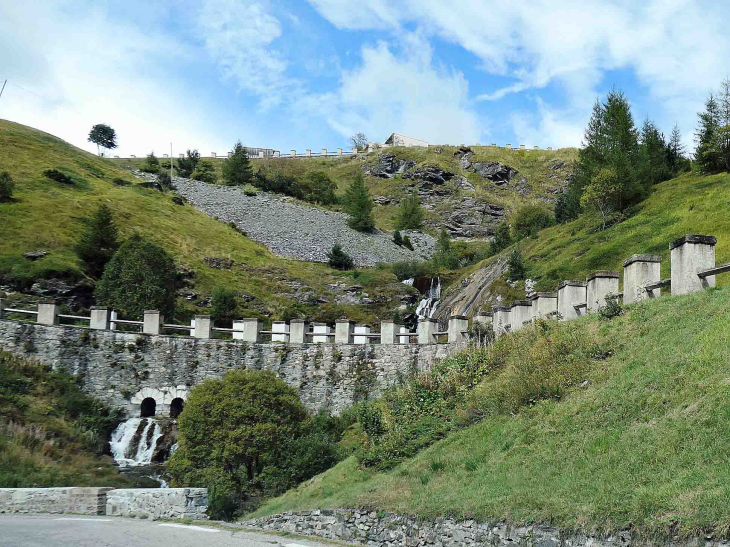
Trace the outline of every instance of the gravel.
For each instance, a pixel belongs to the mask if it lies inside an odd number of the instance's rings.
[[[389,263],[412,259],[427,260],[433,252],[435,241],[431,236],[420,232],[402,231],[409,236],[414,247],[414,252],[392,243],[392,234],[378,230],[373,233],[365,234],[349,228],[346,214],[321,210],[292,202],[291,198],[260,192],[255,196],[246,196],[242,190],[234,187],[218,186],[180,177],[173,177],[173,182],[178,193],[197,209],[226,223],[234,222],[251,239],[266,245],[275,255],[304,261],[327,262],[326,254],[336,242],[351,256],[358,267],[374,266],[379,262]],[[134,171],[135,176],[148,182],[156,181],[155,175]]]

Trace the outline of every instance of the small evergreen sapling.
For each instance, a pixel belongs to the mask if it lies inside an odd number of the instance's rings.
[[[346,192],[345,197],[345,206],[346,212],[351,216],[348,220],[348,225],[355,230],[363,232],[370,232],[374,230],[375,225],[372,213],[374,204],[365,184],[362,173],[357,173]]]
[[[238,141],[234,146],[233,151],[229,158],[225,160],[222,170],[223,179],[226,184],[230,186],[242,186],[251,183],[253,179],[253,171],[248,156],[247,149]]]
[[[0,173],[0,202],[8,202],[12,200],[12,194],[15,186],[13,181],[10,175],[7,171],[3,171],[5,172]]]
[[[354,261],[348,254],[343,251],[340,244],[335,244],[327,254],[328,262],[329,266],[334,269],[343,270],[351,270],[354,266]]]
[[[393,237],[393,242],[397,245],[401,247],[404,243],[403,239],[399,230],[395,230]]]
[[[94,278],[99,278],[103,273],[105,267],[119,247],[118,238],[118,231],[113,219],[112,211],[107,205],[102,204],[93,215],[83,219],[84,228],[75,246],[75,252],[84,265],[85,273]]]

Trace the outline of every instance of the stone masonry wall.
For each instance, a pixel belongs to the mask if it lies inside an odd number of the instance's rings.
[[[166,488],[162,489],[118,489],[108,492],[106,500],[106,516],[119,516],[149,518],[155,520],[160,518],[173,519],[190,518],[194,520],[200,520],[209,519],[206,513],[207,507],[207,489],[201,488]]]
[[[389,513],[349,509],[291,512],[257,519],[240,523],[245,529],[284,532],[380,547],[461,547],[465,545],[496,547],[627,547],[649,544],[631,536],[630,531],[623,531],[607,537],[601,537],[566,532],[554,527],[542,525],[510,526],[503,522],[491,523],[479,523],[473,520],[459,521],[443,517],[431,522]],[[695,547],[728,547],[729,542],[703,536],[689,541],[665,541],[665,545],[672,547],[683,545]],[[655,547],[661,543],[653,542]]]
[[[398,381],[399,376],[417,370],[427,370],[435,361],[455,352],[455,346],[446,344],[411,345],[301,344],[272,343],[252,344],[230,340],[201,339],[96,330],[67,326],[51,326],[0,319],[0,349],[37,360],[80,377],[85,390],[114,406],[124,408],[130,416],[139,416],[141,398],[153,392],[163,392],[167,394],[186,393],[188,388],[208,378],[220,378],[228,370],[241,367],[256,370],[270,370],[299,390],[302,401],[310,410],[328,409],[336,413],[358,400],[378,395],[384,388]],[[170,401],[157,401],[157,413],[164,413]]]
[[[0,488],[0,513],[69,513],[89,515],[105,515],[107,494],[112,488],[79,488],[69,487],[67,488]]]

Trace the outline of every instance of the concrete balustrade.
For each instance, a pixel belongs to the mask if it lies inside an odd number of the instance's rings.
[[[90,328],[94,330],[109,330],[111,321],[111,312],[108,307],[94,306],[90,310]],[[0,318],[2,315],[0,312]]]
[[[325,157],[327,156],[327,150],[326,148],[322,148],[321,155]]]
[[[400,345],[401,344],[410,344],[411,342],[411,333],[406,327],[402,326],[399,329],[399,336],[398,336]]]
[[[305,153],[306,157],[311,157],[312,153],[311,155],[311,149],[307,149]]]
[[[59,325],[59,320],[60,306],[54,301],[39,301],[38,305],[37,322],[46,325]]]
[[[293,158],[297,157],[296,156],[296,150],[290,150],[290,156]]]
[[[164,322],[164,318],[160,311],[156,310],[144,310],[143,329],[144,334],[159,335],[162,330],[162,326]]]
[[[435,335],[437,331],[437,320],[430,318],[420,318],[417,329],[418,341],[419,344],[432,344],[436,342]]]
[[[530,301],[524,300],[519,300],[514,303],[511,309],[511,331],[516,332],[522,329],[525,325],[525,323],[531,320],[532,305]]]
[[[343,154],[343,149],[341,148],[337,148],[337,154],[338,156],[342,156]]]
[[[587,283],[586,293],[587,313],[593,313],[597,312],[599,308],[605,305],[606,296],[618,294],[619,290],[619,279],[620,275],[618,271],[612,271],[600,270],[593,272],[586,277],[586,285]]]
[[[558,287],[558,311],[563,321],[574,319],[583,314],[582,308],[576,308],[581,304],[585,305],[586,301],[586,283],[582,281],[572,280],[567,280],[560,283]]]
[[[623,280],[624,284],[623,295],[623,304],[627,305],[650,298],[657,298],[661,296],[661,289],[645,290],[647,285],[658,283],[660,281],[661,267],[661,257],[657,255],[634,254],[628,259],[624,261],[624,271]]]
[[[388,320],[386,321],[381,321],[380,340],[381,344],[385,344],[392,345],[398,343],[396,334],[399,330],[400,326],[392,321]]]
[[[210,315],[199,315],[195,317],[195,322],[193,334],[195,338],[204,339],[208,339],[212,338],[213,326],[213,321]]]
[[[714,275],[701,277],[697,274],[715,267],[715,247],[717,240],[714,236],[709,236],[688,234],[676,240],[670,244],[671,260],[671,294],[676,295],[687,294],[715,286],[716,282]]]

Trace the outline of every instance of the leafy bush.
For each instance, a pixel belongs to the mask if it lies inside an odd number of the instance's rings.
[[[211,312],[217,321],[226,324],[231,324],[236,317],[237,305],[235,292],[223,287],[216,287],[213,291],[211,299]]]
[[[217,176],[215,172],[215,168],[212,162],[208,160],[202,160],[198,162],[195,170],[192,175],[192,179],[208,183],[215,183],[217,180]]]
[[[342,249],[341,244],[335,244],[327,254],[328,264],[331,268],[341,270],[349,270],[354,268],[354,260],[346,253]]]
[[[117,227],[114,222],[111,209],[106,204],[102,204],[93,215],[81,219],[84,227],[74,248],[76,254],[83,264],[85,272],[93,278],[99,278],[103,273],[106,265],[119,247]]]
[[[177,282],[177,273],[174,262],[164,249],[143,239],[138,235],[134,235],[122,245],[105,268],[101,279],[94,290],[98,304],[118,310],[123,317],[135,319],[141,318],[145,310],[154,309],[160,310],[165,317],[172,318],[175,310]]]
[[[527,237],[536,235],[539,231],[554,224],[554,219],[552,215],[541,207],[536,205],[526,205],[517,210],[513,218],[513,227],[515,234],[515,239],[519,240]]]
[[[323,172],[315,171],[307,174],[298,184],[302,197],[305,201],[327,205],[337,204],[338,200],[336,194],[337,184],[329,178],[327,174]]]
[[[149,173],[158,173],[160,170],[160,163],[158,159],[152,151],[146,158],[146,162],[140,169],[141,171]]]
[[[403,246],[412,251],[414,251],[414,248],[411,241],[409,236],[408,235],[404,235],[402,239],[403,243]]]
[[[489,254],[493,256],[497,254],[508,247],[512,244],[512,240],[509,226],[507,222],[501,222],[495,231],[493,240],[490,244]]]
[[[572,220],[577,219],[580,213],[580,198],[577,191],[575,191],[569,187],[569,191],[561,194],[556,198],[554,211],[554,215],[557,223],[563,224]]]
[[[295,179],[277,172],[272,177],[268,177],[265,172],[259,171],[253,174],[252,185],[266,192],[278,193],[298,198],[302,198],[302,194]]]
[[[399,230],[395,230],[393,237],[393,241],[396,245],[401,246],[403,245],[403,239]]]
[[[374,204],[365,184],[362,173],[358,172],[348,188],[346,192],[344,200],[346,212],[351,216],[348,220],[348,225],[355,230],[363,232],[370,232],[374,230],[375,225],[372,213]]]
[[[450,236],[446,230],[442,229],[440,232],[436,245],[436,249],[431,259],[435,269],[440,270],[452,270],[456,269],[460,266],[458,253],[452,248]]]
[[[175,190],[171,177],[168,171],[160,171],[157,176],[157,183],[163,191]]]
[[[391,270],[399,281],[412,278],[430,276],[432,273],[428,263],[415,260],[398,261],[391,264]]]
[[[253,175],[251,166],[246,148],[238,141],[234,146],[232,153],[224,162],[222,170],[223,179],[226,185],[233,186],[240,186],[251,183]]]
[[[200,154],[197,149],[191,151],[188,149],[185,157],[178,159],[176,169],[179,177],[190,178],[200,160]]]
[[[47,169],[43,171],[44,175],[49,178],[58,182],[66,184],[73,184],[74,182],[72,178],[64,173],[57,169]]]
[[[10,174],[6,171],[0,173],[0,202],[7,202],[12,200],[12,195],[15,186]]]
[[[400,201],[396,223],[396,228],[401,229],[419,230],[422,226],[424,213],[420,204],[420,200],[417,193],[413,192]]]
[[[526,273],[526,268],[523,256],[516,246],[510,255],[507,263],[508,269],[508,279],[511,281],[516,281],[525,279]]]
[[[623,314],[623,310],[620,298],[618,295],[609,294],[605,298],[605,305],[598,308],[599,315],[604,319],[611,319],[619,316]]]

